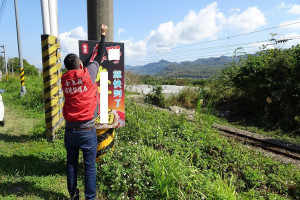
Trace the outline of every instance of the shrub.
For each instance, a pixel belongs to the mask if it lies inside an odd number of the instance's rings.
[[[300,122],[299,118],[300,108],[300,45],[284,50],[278,49],[264,50],[254,55],[248,55],[240,57],[229,66],[222,71],[222,75],[216,80],[216,84],[209,91],[212,96],[220,96],[216,98],[217,104],[222,106],[230,104],[234,105],[233,107],[238,108],[239,113],[245,115],[250,116],[262,125],[268,128],[281,128],[285,130],[294,130],[296,133],[300,128]]]
[[[159,107],[164,108],[166,107],[166,103],[165,98],[162,92],[162,86],[158,85],[160,86],[154,86],[152,91],[146,95],[145,100],[146,103],[148,103],[159,106]]]

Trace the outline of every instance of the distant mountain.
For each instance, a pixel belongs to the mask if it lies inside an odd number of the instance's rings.
[[[160,61],[155,63],[151,63],[141,66],[125,66],[125,69],[133,72],[137,74],[146,75],[154,75],[158,72],[166,67],[171,64],[175,64],[174,62],[170,62],[165,60],[160,60]]]
[[[125,65],[125,69],[137,74],[146,75],[150,75],[167,77],[171,77],[200,78],[207,78],[217,74],[220,71],[225,68],[228,64],[232,62],[232,57],[222,56],[223,57],[211,58],[204,58],[198,59],[194,61],[187,61],[179,63],[166,61],[167,60],[161,60],[155,63],[151,63],[141,66],[131,66]]]
[[[208,78],[216,74],[223,69],[230,63],[232,62],[232,58],[231,57],[221,56],[223,57],[213,58],[197,59],[197,60],[190,62],[184,62],[167,66],[155,75],[167,77],[171,77],[198,78]]]

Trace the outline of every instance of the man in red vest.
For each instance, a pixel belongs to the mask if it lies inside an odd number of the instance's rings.
[[[94,126],[95,119],[98,115],[99,107],[98,89],[95,81],[99,68],[99,63],[94,60],[95,53],[102,58],[105,48],[104,44],[105,40],[105,36],[108,29],[106,25],[101,25],[101,41],[97,51],[93,53],[92,58],[85,68],[82,62],[76,54],[69,54],[65,57],[64,62],[65,67],[68,71],[62,76],[61,80],[62,88],[64,93],[65,101],[63,109],[63,115],[66,121],[65,128],[65,137],[64,139],[67,152],[67,184],[69,193],[72,199],[79,199],[79,191],[77,187],[77,172],[79,149],[81,149],[83,153],[85,176],[85,199],[94,199],[96,196],[96,172],[95,163],[97,148],[97,141],[96,130]]]

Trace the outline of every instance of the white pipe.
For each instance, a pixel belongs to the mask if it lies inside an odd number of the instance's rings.
[[[100,94],[100,122],[101,124],[108,123],[108,72],[100,72],[100,89],[101,87]]]
[[[49,8],[50,16],[49,14],[50,18],[50,34],[54,36],[58,37],[58,25],[57,8],[57,0],[49,0]]]
[[[43,33],[46,34],[50,35],[50,26],[49,9],[49,4],[48,0],[41,0],[41,9],[42,13],[43,29]]]

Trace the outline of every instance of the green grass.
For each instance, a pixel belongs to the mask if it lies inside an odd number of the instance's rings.
[[[228,183],[231,179],[231,187],[236,188],[237,196],[235,197],[243,199],[243,194],[254,188],[258,190],[260,194],[265,198],[267,193],[278,193],[284,195],[299,195],[299,190],[296,186],[299,182],[299,170],[291,165],[285,166],[277,162],[263,156],[256,152],[247,149],[234,141],[222,137],[209,127],[209,123],[203,123],[199,125],[186,121],[182,116],[171,115],[157,111],[151,108],[142,108],[133,104],[129,104],[126,112],[127,118],[131,123],[127,123],[127,127],[130,131],[127,129],[120,129],[118,136],[118,141],[123,143],[125,140],[125,146],[130,146],[133,144],[149,147],[157,151],[162,151],[167,157],[176,158],[188,166],[198,174],[211,174],[208,179],[212,184],[216,184],[216,177],[222,177],[223,181]],[[197,191],[201,191],[204,194],[211,191],[202,191],[203,187],[197,187]],[[201,179],[197,179],[192,185],[201,184]],[[278,182],[274,181],[270,174],[274,175],[277,174],[276,179]],[[188,193],[183,193],[185,197],[188,197]],[[189,182],[192,179],[183,179]],[[160,198],[168,198],[165,196],[160,196]],[[252,184],[256,181],[256,185]]]
[[[218,112],[214,105],[214,100],[209,97],[207,93],[208,90],[200,87],[199,90],[188,88],[183,90],[177,94],[173,94],[168,97],[163,96],[157,85],[150,94],[147,94],[145,99],[147,103],[150,103],[154,105],[157,105],[163,108],[166,108],[170,106],[177,106],[182,107],[188,109],[194,109],[196,112],[196,117],[197,119],[197,114],[201,109],[201,114],[206,113],[201,117],[208,118],[203,120],[206,121],[210,119],[217,123],[234,127],[267,136],[297,144],[300,144],[300,135],[296,133],[290,133],[285,130],[277,129],[272,130],[268,129],[266,131],[266,127],[259,127],[252,125],[244,125],[247,124],[252,123],[251,120],[244,118],[240,116],[235,118],[235,120],[229,120],[224,117],[219,117]],[[200,108],[199,106],[199,102],[201,102]],[[148,100],[151,96],[150,101]]]
[[[272,130],[265,130],[265,128],[252,125],[253,126],[248,125],[246,126],[243,121],[235,121],[237,122],[230,121],[223,117],[219,117],[215,115],[213,116],[211,115],[215,122],[221,124],[234,127],[240,129],[245,130],[259,134],[266,136],[275,138],[279,140],[283,140],[291,143],[300,145],[300,135],[298,134],[292,134],[280,129]]]
[[[13,115],[18,117],[9,121],[7,120],[4,128],[0,128],[0,144],[1,148],[0,153],[0,199],[59,199],[66,198],[67,192],[65,188],[65,171],[63,167],[65,162],[65,154],[62,141],[58,140],[54,143],[48,143],[42,136],[40,131],[43,125],[40,121],[44,119],[34,118],[30,118],[23,113],[19,112],[6,105],[5,109],[11,111],[5,115],[8,116]],[[6,126],[16,127],[16,129],[7,128]]]
[[[221,136],[211,128],[211,123],[214,119],[208,115],[197,123],[188,122],[184,116],[171,115],[167,113],[158,111],[150,107],[140,107],[127,98],[126,103],[126,127],[118,129],[116,133],[116,149],[103,156],[97,168],[97,190],[99,199],[221,199],[295,199],[300,198],[300,169],[292,165],[284,165],[247,148],[233,140]],[[0,82],[0,88],[8,90],[3,95],[6,111],[11,120],[4,127],[0,127],[0,199],[64,199],[68,197],[65,172],[66,154],[63,143],[63,133],[61,129],[57,134],[58,138],[51,144],[46,141],[44,133],[44,116],[39,96],[42,86],[42,79],[28,77],[26,85],[29,93],[22,99],[18,99],[19,87],[17,77],[9,83]],[[79,189],[83,198],[83,169],[82,158],[80,158],[79,171]],[[18,98],[12,102],[11,98]],[[31,92],[35,98],[31,97]],[[35,105],[31,106],[30,102]]]

